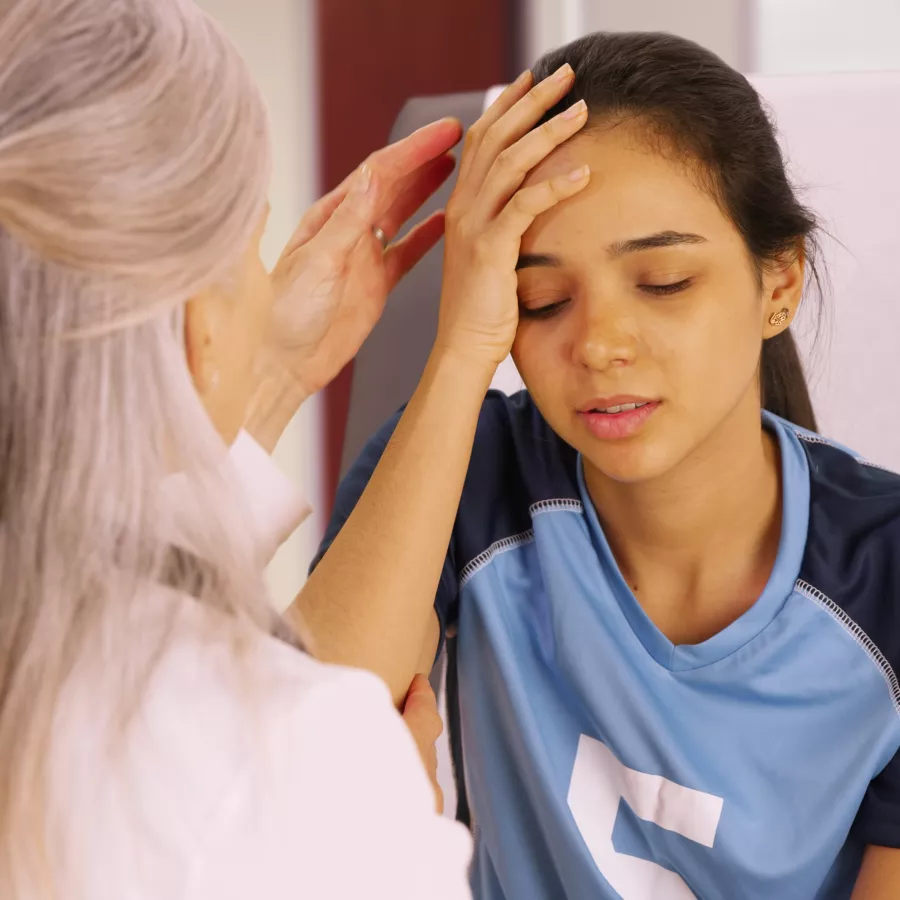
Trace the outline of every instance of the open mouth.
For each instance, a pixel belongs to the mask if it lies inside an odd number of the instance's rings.
[[[605,408],[592,408],[588,412],[608,415],[616,415],[625,412],[630,412],[634,410],[642,408],[649,405],[651,401],[636,403],[628,403],[615,405]]]
[[[642,430],[645,424],[655,413],[662,401],[629,400],[623,397],[619,403],[620,398],[611,397],[607,400],[599,399],[590,407],[586,406],[579,412],[579,416],[590,432],[597,438],[603,440],[616,440],[633,436]]]

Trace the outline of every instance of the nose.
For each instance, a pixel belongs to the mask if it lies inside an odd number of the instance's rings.
[[[636,353],[636,341],[634,324],[627,312],[621,305],[609,300],[591,299],[583,303],[584,313],[578,325],[573,341],[573,358],[576,364],[591,370],[602,371],[610,367],[628,366],[634,362]]]

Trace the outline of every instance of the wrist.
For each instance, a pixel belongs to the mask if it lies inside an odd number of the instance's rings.
[[[271,454],[286,429],[302,405],[309,396],[309,392],[288,373],[263,365],[258,375],[256,387],[250,399],[244,424],[244,429],[267,453]]]
[[[463,384],[469,384],[487,391],[500,363],[489,355],[470,348],[462,349],[439,341],[434,344],[428,360],[428,369],[437,372],[445,372],[461,379]]]

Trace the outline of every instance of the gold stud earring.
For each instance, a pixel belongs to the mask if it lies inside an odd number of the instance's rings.
[[[788,309],[784,308],[777,312],[772,314],[769,319],[769,323],[773,326],[779,327],[788,321],[790,314]]]

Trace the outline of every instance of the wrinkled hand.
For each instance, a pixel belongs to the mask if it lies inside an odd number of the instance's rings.
[[[443,793],[438,781],[437,770],[438,766],[437,759],[436,743],[443,730],[443,722],[439,714],[436,697],[427,678],[418,673],[411,684],[403,709],[403,719],[414,738],[427,773],[431,781],[435,793],[437,813],[443,813]]]
[[[379,319],[391,288],[440,240],[444,229],[443,213],[435,213],[385,250],[372,231],[378,226],[391,242],[405,223],[451,174],[455,161],[448,151],[461,137],[461,125],[450,119],[434,123],[375,153],[341,185],[314,205],[302,220],[272,274],[276,300],[271,335],[264,353],[263,365],[295,379],[303,395],[309,396],[327,385],[354,356]]]

